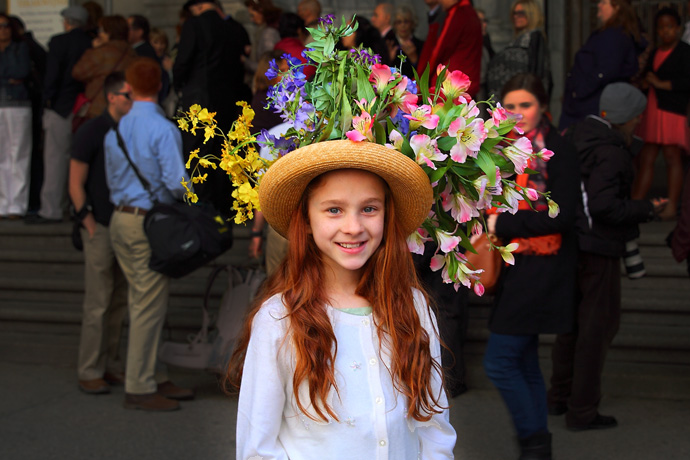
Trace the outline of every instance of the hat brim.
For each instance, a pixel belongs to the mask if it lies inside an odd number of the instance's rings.
[[[358,169],[374,173],[382,178],[389,186],[395,207],[395,213],[402,230],[406,236],[414,232],[422,223],[431,209],[433,201],[433,191],[427,175],[416,162],[396,150],[370,142],[355,142],[347,140],[338,140],[315,143],[298,149],[286,155],[273,164],[262,177],[259,189],[259,198],[261,209],[266,220],[279,234],[286,237],[293,212],[299,204],[305,189],[312,180],[323,173],[340,169]]]

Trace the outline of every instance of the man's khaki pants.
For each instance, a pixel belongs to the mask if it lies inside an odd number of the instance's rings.
[[[105,372],[116,373],[123,371],[119,353],[123,321],[127,311],[127,283],[113,252],[108,227],[96,223],[96,230],[92,238],[84,228],[80,229],[84,247],[85,273],[85,294],[83,306],[83,314],[78,361],[78,380],[87,380],[102,379]]]
[[[112,217],[110,227],[111,242],[118,261],[129,284],[128,302],[129,306],[129,337],[127,357],[125,391],[129,394],[150,394],[157,391],[157,383],[168,381],[167,372],[164,368],[157,369],[157,355],[169,297],[169,278],[148,268],[151,250],[143,228],[144,216],[115,211]]]

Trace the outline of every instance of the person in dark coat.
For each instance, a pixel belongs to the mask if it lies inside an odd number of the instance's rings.
[[[373,27],[379,31],[379,39],[372,48],[373,52],[381,57],[381,63],[386,65],[393,66],[397,64],[396,60],[397,52],[400,46],[397,40],[395,32],[393,29],[393,19],[395,10],[392,4],[388,3],[380,3],[375,8],[370,21]]]
[[[566,426],[573,431],[608,428],[618,426],[615,417],[601,415],[598,410],[601,397],[601,377],[607,351],[619,328],[621,309],[621,274],[620,259],[625,254],[626,242],[633,240],[639,235],[638,223],[650,221],[665,207],[665,200],[630,200],[633,173],[631,145],[634,131],[646,106],[646,97],[630,84],[620,82],[607,85],[602,92],[600,104],[600,116],[591,115],[581,122],[569,128],[566,138],[572,142],[577,150],[582,180],[582,204],[578,209],[577,225],[579,250],[578,257],[578,304],[574,332],[558,334],[552,351],[553,371],[548,397],[549,411],[552,415],[566,414]]]
[[[227,132],[238,115],[237,96],[247,94],[239,90],[243,85],[243,67],[240,56],[244,49],[237,44],[241,42],[240,34],[218,14],[215,4],[209,0],[190,0],[188,4],[193,16],[186,21],[183,26],[176,59],[173,68],[173,80],[176,91],[182,91],[181,106],[183,110],[189,110],[190,105],[197,104],[209,111],[218,113],[215,118],[222,131]],[[203,184],[195,184],[195,189],[200,201],[212,204],[219,212],[230,214],[232,200],[231,196],[232,188],[227,176],[222,170],[209,170],[209,179]],[[200,156],[209,153],[217,154],[221,148],[221,139],[217,137],[203,144],[204,137],[183,132],[183,151],[186,159],[195,148],[201,148]]]
[[[89,16],[86,10],[79,6],[72,6],[61,11],[65,33],[52,37],[49,43],[43,92],[43,124],[45,132],[44,139],[44,178],[41,190],[40,208],[37,214],[27,216],[26,222],[33,224],[53,223],[62,221],[63,215],[67,208],[67,179],[72,137],[72,110],[78,94],[84,91],[84,85],[72,77],[72,69],[85,51],[91,47],[91,38],[83,29]]]
[[[162,77],[161,89],[158,96],[159,104],[162,104],[170,90],[170,76],[163,66],[162,60],[157,54],[150,42],[150,24],[146,17],[139,15],[132,15],[127,18],[129,29],[128,40],[132,48],[138,56],[144,57],[148,57],[157,61],[161,65]]]
[[[518,243],[514,264],[503,268],[489,321],[490,335],[484,360],[486,373],[500,393],[511,414],[522,453],[520,458],[539,459],[551,459],[551,435],[548,430],[546,390],[539,364],[538,350],[539,334],[571,332],[573,325],[577,251],[575,229],[576,209],[579,198],[579,179],[576,155],[572,145],[565,142],[544,115],[549,99],[540,77],[534,74],[518,74],[509,80],[502,89],[504,108],[524,116],[518,126],[523,129],[535,152],[547,149],[553,152],[553,158],[533,158],[528,166],[538,173],[533,175],[521,174],[515,181],[523,187],[546,193],[559,205],[560,212],[554,217],[547,200],[542,196],[530,203],[523,201],[515,214],[507,212],[491,214],[487,220],[487,233],[496,235],[503,244]]]
[[[574,64],[567,76],[564,92],[562,112],[558,129],[563,130],[589,115],[598,113],[600,96],[603,89],[609,82],[628,81],[639,71],[638,56],[646,46],[640,37],[637,17],[627,0],[601,0],[598,5],[598,19],[602,22],[602,27],[594,31],[576,54]]]

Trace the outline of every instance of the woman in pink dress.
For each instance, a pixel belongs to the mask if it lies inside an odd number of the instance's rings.
[[[680,41],[681,21],[677,11],[671,8],[663,8],[656,14],[656,29],[660,44],[652,53],[650,57],[645,82],[649,89],[647,108],[643,115],[643,119],[638,131],[645,143],[637,161],[638,168],[632,194],[632,199],[644,199],[649,191],[653,177],[655,160],[659,150],[663,151],[667,169],[668,204],[659,217],[669,220],[675,217],[683,183],[682,153],[688,154],[690,142],[690,131],[687,124],[686,116],[690,99],[690,45]]]

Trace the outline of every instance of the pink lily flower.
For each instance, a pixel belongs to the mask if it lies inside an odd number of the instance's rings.
[[[474,284],[474,285],[473,289],[476,295],[480,297],[485,293],[485,289],[481,282],[477,281]]]
[[[366,140],[371,142],[375,142],[373,130],[374,120],[371,116],[365,109],[363,105],[364,100],[357,103],[362,112],[359,116],[354,116],[352,122],[353,127],[354,129],[346,133],[347,138],[355,142],[360,142]]]
[[[395,116],[398,110],[405,110],[406,106],[410,105],[415,106],[418,100],[418,96],[408,91],[407,89],[409,82],[408,77],[402,76],[401,80],[391,91],[389,96],[392,107],[391,110],[391,117]]]
[[[405,107],[407,114],[403,116],[410,120],[410,131],[415,131],[421,126],[422,126],[428,129],[435,129],[439,122],[439,116],[434,114],[433,114],[431,105],[424,105],[418,106],[408,103]]]
[[[555,153],[549,149],[543,148],[536,154],[537,156],[545,161],[549,161],[553,155]]]
[[[445,97],[453,101],[457,104],[462,103],[467,103],[467,92],[471,84],[471,82],[468,76],[459,70],[455,70],[447,74],[442,84],[442,92]],[[437,68],[437,74],[441,73],[443,65]]]
[[[423,229],[419,229],[416,231],[407,238],[407,242],[408,248],[410,252],[422,255],[424,254],[424,243],[432,239],[428,237],[428,233]]]
[[[416,134],[410,138],[410,144],[415,154],[417,163],[425,165],[433,169],[437,169],[433,161],[444,161],[448,156],[444,154],[439,150],[435,139],[431,139],[428,135],[422,134]]]
[[[430,269],[435,272],[444,267],[445,263],[445,258],[442,254],[437,254],[431,258],[430,265]]]
[[[495,109],[487,109],[492,118],[493,125],[497,127],[504,121],[508,120],[508,111],[502,107],[500,103],[497,103]]]
[[[472,201],[460,193],[452,193],[450,184],[448,184],[445,190],[441,193],[443,209],[447,212],[450,211],[452,216],[457,222],[462,223],[469,221],[474,217],[479,217],[479,214],[477,210],[476,202]]]
[[[396,129],[392,130],[389,136],[389,140],[393,143],[391,144],[386,144],[396,150],[401,151],[403,143],[403,137]]]
[[[475,236],[480,236],[483,232],[483,227],[479,220],[474,220],[474,221],[471,227],[471,234]]]
[[[472,100],[472,101],[468,102],[464,108],[462,110],[460,115],[463,117],[468,118],[476,117],[480,114],[480,110],[478,106],[477,105],[476,101]]]
[[[519,246],[518,243],[511,243],[504,247],[499,247],[498,249],[500,254],[502,258],[506,263],[510,265],[514,265],[515,260],[512,252],[516,250]]]
[[[461,238],[457,236],[453,236],[451,233],[440,230],[436,230],[436,235],[441,251],[445,253],[448,253],[454,250],[460,242]]]
[[[535,189],[530,188],[526,188],[522,190],[524,190],[527,197],[530,201],[535,201],[539,198],[539,194],[538,193]]]
[[[492,195],[490,192],[488,185],[489,181],[486,175],[482,175],[473,181],[473,184],[478,193],[479,198],[476,204],[477,209],[486,209],[491,207],[492,201]]]
[[[514,215],[518,210],[519,201],[523,199],[523,196],[512,187],[509,186],[504,189],[503,193],[503,197],[507,204],[508,207],[498,208],[498,212],[509,212]]]
[[[479,119],[472,120],[468,125],[465,118],[460,117],[449,124],[448,134],[457,139],[457,143],[451,148],[450,153],[451,159],[459,163],[464,163],[468,155],[474,158],[476,158],[482,143],[487,137],[488,133],[484,125],[483,120]]]
[[[508,159],[514,163],[515,167],[515,172],[518,174],[523,174],[525,169],[532,154],[532,145],[530,140],[525,137],[522,137],[517,140],[511,145],[503,149],[503,153]]]
[[[371,74],[369,78],[369,81],[374,84],[374,87],[379,94],[383,91],[387,84],[395,78],[392,73],[391,69],[387,65],[379,64],[373,64]]]

